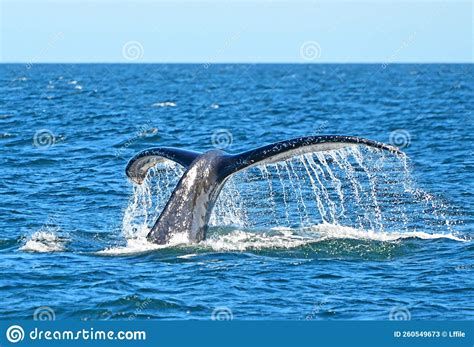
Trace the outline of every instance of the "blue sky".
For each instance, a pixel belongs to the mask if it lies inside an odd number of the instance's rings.
[[[1,62],[248,62],[473,62],[473,2],[383,1],[286,1],[257,0],[197,1],[105,0],[87,1],[1,0]]]

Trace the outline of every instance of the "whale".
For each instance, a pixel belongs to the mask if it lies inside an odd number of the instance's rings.
[[[186,232],[189,242],[196,243],[205,239],[209,221],[216,201],[225,183],[230,177],[238,172],[255,166],[283,161],[302,154],[334,150],[350,146],[365,146],[387,151],[397,155],[405,155],[398,148],[387,144],[355,136],[325,135],[301,137],[274,143],[236,154],[231,154],[219,149],[210,150],[203,153],[199,152],[170,147],[158,147],[145,149],[134,156],[128,163],[125,170],[127,177],[136,184],[143,184],[150,169],[163,162],[170,160],[182,166],[185,170],[160,214],[147,236],[148,241],[159,245],[168,244],[173,234]]]

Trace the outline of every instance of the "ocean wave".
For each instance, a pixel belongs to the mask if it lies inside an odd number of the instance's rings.
[[[20,249],[21,251],[30,252],[46,253],[49,252],[61,252],[65,250],[65,245],[68,239],[58,236],[57,232],[51,231],[37,231],[28,238],[25,243]]]
[[[404,239],[409,239],[414,238],[426,240],[433,239],[449,239],[454,241],[465,242],[471,241],[469,239],[450,233],[430,233],[419,231],[395,232],[385,232],[369,230],[356,229],[356,228],[355,228],[325,223],[323,224],[317,225],[310,227],[311,230],[319,233],[326,238],[333,239],[350,239],[365,240],[386,242],[393,241],[398,241]]]
[[[214,228],[207,239],[191,246],[206,251],[225,252],[240,252],[249,250],[284,249],[291,249],[329,240],[338,239],[381,242],[398,242],[408,239],[420,239],[424,240],[445,239],[460,242],[469,242],[469,239],[449,233],[445,234],[439,233],[433,234],[419,231],[403,232],[382,232],[366,230],[332,224],[324,223],[309,227],[296,229],[284,227],[277,227],[266,230],[245,230],[241,228],[236,228],[229,230]],[[103,255],[129,255],[149,252],[174,247],[190,247],[186,234],[181,233],[173,236],[169,244],[159,245],[148,242],[145,238],[134,238],[127,240],[126,246],[112,247],[96,253]]]

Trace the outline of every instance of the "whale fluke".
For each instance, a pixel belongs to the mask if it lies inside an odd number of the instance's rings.
[[[302,137],[275,143],[248,151],[233,155],[227,153],[220,150],[213,150],[201,153],[174,148],[153,148],[142,151],[131,159],[126,168],[126,173],[129,178],[136,183],[141,184],[145,178],[149,169],[164,160],[171,160],[183,166],[186,170],[180,179],[171,196],[147,237],[150,242],[161,244],[166,244],[174,233],[187,232],[190,242],[198,242],[204,239],[213,207],[225,182],[232,174],[253,166],[282,161],[301,154],[332,150],[355,145],[362,145],[388,151],[395,154],[404,155],[398,148],[382,143],[358,137],[348,136],[327,135],[319,136]]]
[[[397,148],[393,146],[359,137],[347,136],[328,135],[324,136],[318,136],[302,137],[275,143],[252,150],[238,154],[233,156],[235,161],[232,170],[239,171],[250,166],[279,162],[301,154],[310,153],[333,150],[353,145],[363,145],[388,151],[400,155],[405,154]]]
[[[145,178],[149,169],[153,167],[160,162],[166,160],[171,160],[179,164],[185,168],[188,168],[191,164],[201,153],[170,147],[161,147],[159,148],[151,148],[143,151],[134,156],[129,162],[126,168],[126,175],[136,183],[141,184]]]

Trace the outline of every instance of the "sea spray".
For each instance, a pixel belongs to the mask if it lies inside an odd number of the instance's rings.
[[[415,185],[405,156],[389,155],[381,151],[357,146],[351,146],[336,150],[298,155],[285,161],[257,166],[233,175],[225,184],[217,201],[210,220],[210,227],[234,226],[240,232],[252,230],[256,233],[273,228],[283,227],[293,230],[304,230],[319,225],[326,225],[353,228],[362,232],[386,234],[423,231],[434,234],[451,232],[451,224],[444,210],[445,206]],[[143,239],[156,221],[184,171],[183,167],[169,160],[150,170],[142,185],[133,185],[133,195],[124,213],[123,232],[126,239]]]
[[[225,225],[231,225],[243,227],[247,224],[247,218],[245,206],[243,206],[243,202],[240,196],[240,192],[237,185],[235,177],[230,177],[225,184],[214,207],[209,224],[212,226]]]
[[[122,225],[122,233],[127,240],[134,239],[144,239],[163,209],[179,179],[184,172],[184,168],[177,164],[171,161],[165,161],[160,163],[149,171],[145,179],[142,184],[133,184],[133,193],[125,210]]]

